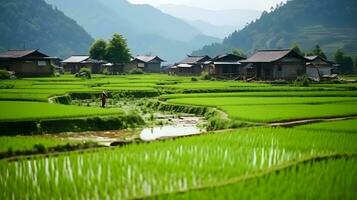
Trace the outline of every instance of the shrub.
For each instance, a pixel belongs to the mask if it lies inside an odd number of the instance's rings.
[[[42,144],[35,144],[34,146],[34,150],[38,152],[39,153],[46,153],[47,152],[47,148]]]
[[[304,87],[308,87],[309,85],[309,80],[307,76],[305,75],[303,76],[297,77],[296,81],[295,79],[294,85]]]
[[[144,74],[144,71],[142,69],[138,68],[132,68],[134,69],[130,69],[128,72],[128,74]]]
[[[206,71],[205,71],[201,73],[201,79],[204,80],[211,80],[212,78],[212,76]]]
[[[9,72],[5,70],[0,70],[0,80],[10,79],[10,77],[11,77]]]
[[[106,75],[110,75],[111,74],[108,68],[104,68],[102,72],[102,74]]]
[[[75,76],[78,77],[84,78],[91,79],[91,70],[89,68],[85,67],[83,67],[83,69],[82,67],[78,73],[77,72]]]
[[[191,81],[196,82],[199,80],[195,77],[193,77],[192,76]]]

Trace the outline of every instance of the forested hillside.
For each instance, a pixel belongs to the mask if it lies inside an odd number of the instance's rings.
[[[292,0],[283,5],[279,6],[269,13],[264,12],[261,18],[245,27],[243,30],[233,33],[224,40],[222,44],[214,44],[203,47],[204,48],[194,53],[196,54],[206,54],[213,55],[230,51],[234,48],[241,48],[250,53],[257,49],[284,48],[291,47],[294,42],[298,43],[307,51],[311,50],[317,43],[324,49],[329,57],[335,52],[337,48],[343,48],[346,53],[357,56],[357,1],[353,0]]]
[[[2,51],[10,49],[21,49],[25,48],[30,49],[38,49],[52,56],[56,56],[65,57],[72,54],[78,54],[87,53],[89,46],[93,40],[89,34],[80,26],[76,22],[65,15],[60,11],[54,8],[43,0],[0,0],[0,50]]]
[[[127,0],[75,0],[45,0],[49,3],[55,6],[83,26],[93,37],[107,39],[115,33],[123,34],[128,41],[129,46],[133,54],[146,54],[150,53],[158,55],[169,61],[173,62],[183,58],[188,53],[207,44],[221,41],[220,39],[203,35],[200,31],[184,21],[167,14],[162,13],[160,10],[148,5],[137,5],[129,3]]]

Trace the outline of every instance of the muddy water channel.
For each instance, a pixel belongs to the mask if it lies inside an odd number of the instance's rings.
[[[204,117],[190,114],[178,113],[170,113],[153,110],[144,106],[145,99],[137,99],[135,100],[127,100],[115,101],[111,100],[108,106],[109,108],[118,107],[122,108],[127,113],[135,111],[141,115],[146,122],[145,127],[125,130],[99,131],[94,131],[70,133],[63,133],[53,136],[56,137],[79,141],[92,141],[105,146],[113,146],[121,142],[144,141],[150,141],[183,136],[195,135],[206,131],[205,130],[204,126],[206,122]],[[81,101],[74,101],[72,104],[79,106],[92,106],[98,107],[100,106],[98,102],[89,100],[83,100]]]

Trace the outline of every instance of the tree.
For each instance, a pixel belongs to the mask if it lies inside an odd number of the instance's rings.
[[[130,51],[127,45],[127,43],[123,36],[119,34],[115,33],[112,38],[109,42],[106,49],[107,55],[106,54],[107,61],[117,64],[128,63],[130,60],[131,54],[130,56]]]
[[[302,56],[304,56],[305,55],[303,51],[301,49],[298,43],[295,42],[292,47],[292,48],[294,51]]]
[[[322,58],[327,59],[327,57],[323,51],[318,44],[314,47],[316,48],[314,50],[313,48],[312,55],[316,55],[321,57]]]
[[[354,73],[357,74],[357,57],[355,58],[354,67]]]
[[[342,64],[344,59],[344,53],[342,49],[340,48],[339,50],[338,48],[334,56],[335,62],[338,64]]]
[[[244,51],[245,50],[238,48],[236,48],[232,50],[232,53],[237,56],[241,57],[246,58],[247,56]]]
[[[353,58],[348,56],[345,56],[343,60],[343,62],[341,66],[341,69],[343,73],[352,74],[354,71],[354,65]]]
[[[353,61],[352,57],[346,56],[342,49],[338,49],[335,54],[335,62],[341,66],[339,68],[342,73],[353,73],[354,64]]]
[[[106,53],[107,46],[107,42],[105,40],[99,39],[98,38],[91,46],[89,51],[91,59],[101,60],[105,60],[107,52]]]

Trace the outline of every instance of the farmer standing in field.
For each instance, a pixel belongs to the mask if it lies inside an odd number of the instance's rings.
[[[108,96],[107,95],[105,91],[103,91],[101,95],[102,107],[103,108],[105,108],[106,100]]]

